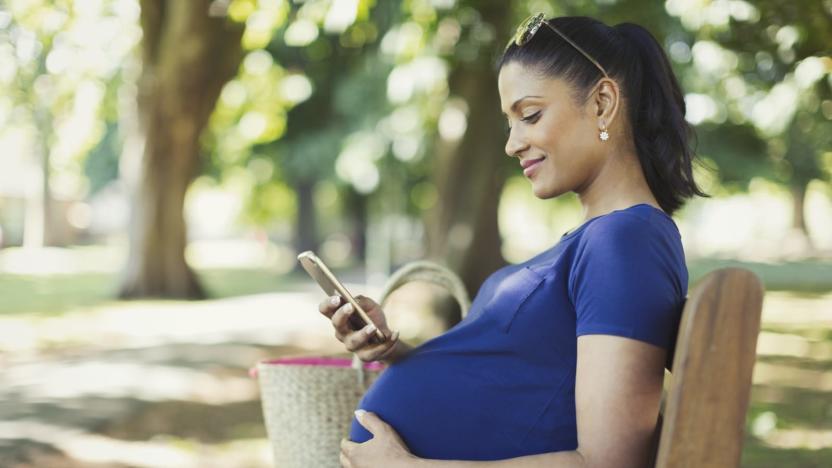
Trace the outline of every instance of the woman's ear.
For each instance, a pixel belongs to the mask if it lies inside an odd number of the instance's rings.
[[[613,80],[609,78],[602,78],[597,85],[593,93],[592,104],[595,117],[599,127],[611,128],[615,119],[619,108],[620,98],[620,89],[617,83]]]

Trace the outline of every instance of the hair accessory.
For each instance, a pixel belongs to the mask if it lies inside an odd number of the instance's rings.
[[[609,78],[608,74],[602,66],[586,52],[568,37],[557,29],[545,19],[545,16],[542,12],[529,17],[520,24],[511,40],[506,44],[506,49],[513,43],[519,47],[529,42],[541,27],[543,25],[545,25],[572,46],[580,53],[584,56],[598,68],[605,77]]]

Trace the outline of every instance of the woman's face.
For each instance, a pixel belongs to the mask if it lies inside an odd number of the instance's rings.
[[[599,144],[599,122],[596,103],[589,98],[584,106],[575,102],[572,86],[560,79],[547,77],[535,69],[516,62],[509,62],[500,69],[498,81],[501,106],[510,126],[505,151],[510,156],[517,156],[521,165],[528,166],[523,173],[531,181],[534,194],[543,200],[571,191],[581,192],[597,174],[603,162],[603,153]],[[529,167],[529,162],[540,160]]]

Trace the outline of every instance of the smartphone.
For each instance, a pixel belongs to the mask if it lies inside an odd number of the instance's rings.
[[[307,272],[320,286],[328,296],[339,295],[352,305],[354,309],[354,313],[349,316],[348,323],[353,330],[359,330],[368,324],[373,323],[368,315],[344,286],[334,275],[321,259],[316,256],[313,251],[305,251],[298,255],[298,260]],[[375,334],[369,339],[373,343],[379,343],[387,340],[387,337],[376,327]]]

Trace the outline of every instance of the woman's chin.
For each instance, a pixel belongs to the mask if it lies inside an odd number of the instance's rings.
[[[533,193],[537,198],[542,199],[550,199],[556,197],[566,192],[556,187],[549,186],[532,181],[532,189]]]
[[[557,194],[553,194],[551,188],[545,186],[534,181],[532,181],[532,191],[535,196],[540,199],[546,199],[551,198]]]

